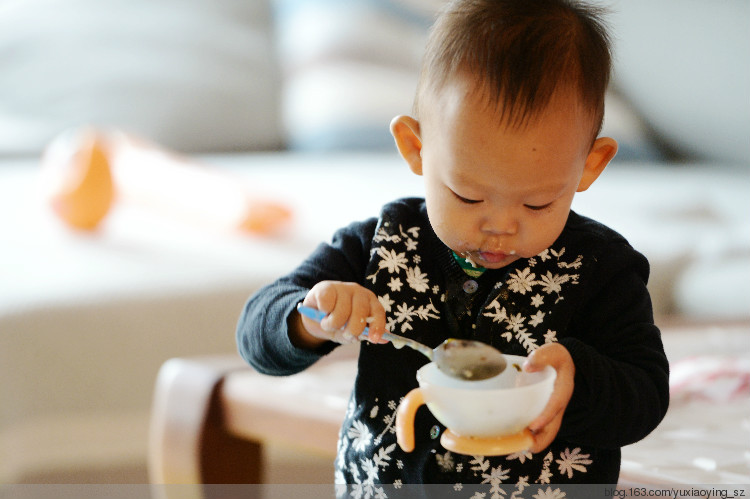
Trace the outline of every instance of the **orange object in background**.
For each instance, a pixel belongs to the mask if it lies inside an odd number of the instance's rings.
[[[269,234],[276,231],[280,227],[285,225],[291,217],[291,211],[283,205],[266,202],[250,202],[244,218],[238,226],[239,230],[260,234]]]
[[[77,229],[92,230],[99,225],[111,208],[116,194],[122,199],[137,203],[159,212],[206,227],[239,231],[260,235],[267,235],[278,231],[291,220],[291,212],[284,204],[253,198],[241,183],[225,172],[200,164],[142,140],[118,131],[104,133],[89,127],[60,135],[48,147],[42,159],[42,163],[48,199],[55,213],[67,224]]]
[[[57,215],[68,224],[77,229],[94,230],[109,211],[114,199],[114,187],[108,160],[96,133],[91,129],[79,132],[73,140],[58,140],[49,146],[43,159],[47,193],[52,208]]]

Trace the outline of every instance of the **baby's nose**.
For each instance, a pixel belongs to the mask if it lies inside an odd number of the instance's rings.
[[[496,235],[512,235],[517,233],[518,229],[518,221],[511,211],[497,211],[489,214],[484,219],[481,226],[481,230],[486,233]]]

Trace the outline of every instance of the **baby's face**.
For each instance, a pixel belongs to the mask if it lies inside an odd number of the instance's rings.
[[[426,185],[426,201],[429,219],[438,237],[456,253],[469,257],[477,264],[486,268],[502,268],[518,259],[536,256],[551,245],[561,233],[568,217],[573,198],[580,185],[591,146],[592,119],[576,107],[576,100],[556,96],[545,111],[525,126],[514,128],[502,124],[497,114],[461,80],[456,79],[430,98],[430,109],[421,122],[421,171]]]

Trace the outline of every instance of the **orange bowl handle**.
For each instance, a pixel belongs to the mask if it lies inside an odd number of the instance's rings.
[[[407,394],[401,402],[398,408],[396,418],[396,425],[397,441],[400,447],[406,452],[412,452],[415,446],[414,423],[416,413],[419,407],[425,403],[423,394],[420,388],[414,388]]]

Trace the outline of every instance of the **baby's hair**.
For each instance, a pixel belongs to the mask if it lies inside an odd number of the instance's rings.
[[[440,13],[430,33],[413,110],[419,116],[420,98],[427,89],[438,90],[455,75],[466,72],[478,80],[478,89],[484,90],[491,103],[499,108],[501,121],[514,126],[521,126],[544,110],[556,89],[573,89],[578,93],[581,103],[593,112],[595,137],[600,132],[604,111],[604,98],[611,72],[611,57],[609,37],[603,21],[603,9],[573,0],[455,0],[448,3]]]

